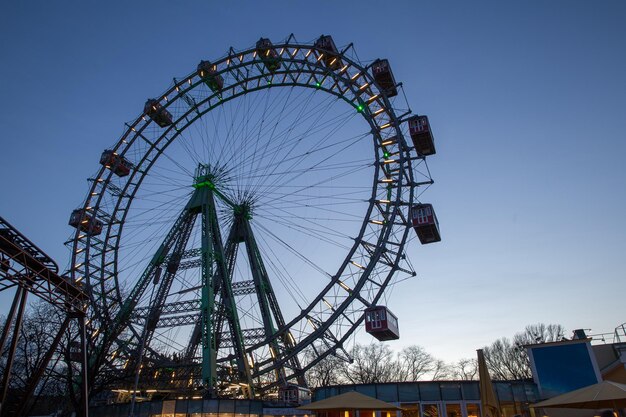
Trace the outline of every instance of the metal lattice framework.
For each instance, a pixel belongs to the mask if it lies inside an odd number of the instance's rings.
[[[411,113],[396,114],[393,103],[374,81],[368,66],[359,62],[350,45],[329,60],[329,51],[298,42],[292,37],[274,46],[276,68],[254,48],[229,53],[211,64],[215,75],[223,79],[223,88],[213,86],[196,71],[178,80],[156,100],[172,117],[172,124],[161,127],[144,112],[130,124],[112,150],[128,164],[129,174],[121,177],[106,165],[90,180],[90,190],[82,207],[84,219],[96,219],[104,225],[100,234],[77,230],[70,242],[72,250],[72,280],[86,283],[92,307],[88,328],[92,378],[114,385],[142,373],[142,387],[155,387],[159,383],[187,389],[203,386],[213,394],[225,395],[225,387],[244,387],[233,394],[249,397],[266,393],[287,382],[304,383],[303,373],[329,354],[349,358],[344,346],[362,321],[363,309],[379,302],[387,285],[398,277],[415,275],[403,252],[410,232],[407,209],[417,201],[418,189],[433,184],[426,163],[407,142],[404,121]],[[286,282],[316,283],[315,292],[304,289],[296,307],[286,308],[281,296],[290,289]],[[296,95],[304,107],[316,100],[328,104],[308,123],[309,106],[290,115],[287,110]],[[176,158],[181,145],[197,164],[191,167]],[[197,171],[172,186],[173,171],[188,173]],[[246,246],[245,267],[239,267],[238,247]],[[351,228],[350,232],[329,223],[342,220]],[[344,140],[358,124],[360,130],[353,140]],[[313,358],[305,364],[300,360],[305,349]],[[316,246],[327,252],[314,261]],[[163,333],[186,327],[187,333]],[[363,148],[370,154],[363,163]],[[304,266],[293,267],[297,258]]]
[[[77,411],[79,416],[87,415],[88,390],[84,376],[87,368],[85,322],[85,313],[87,296],[80,286],[75,285],[66,278],[58,275],[58,267],[55,261],[4,219],[0,216],[0,292],[15,289],[14,299],[2,328],[0,339],[0,355],[4,354],[5,346],[8,345],[0,389],[0,416],[25,415],[33,404],[36,390],[45,384],[43,375],[57,353],[62,340],[72,321],[76,321],[77,326],[79,351],[74,351],[76,362],[80,362],[80,405]],[[30,293],[61,310],[66,317],[60,322],[56,333],[48,345],[40,345],[41,355],[29,375],[22,375],[26,380],[24,386],[9,392],[16,349],[23,332],[22,326],[28,293]]]

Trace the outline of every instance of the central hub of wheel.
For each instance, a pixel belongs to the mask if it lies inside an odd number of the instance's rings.
[[[236,205],[233,207],[235,216],[239,216],[244,218],[248,220],[252,219],[252,203],[247,201],[243,202],[243,203]]]
[[[195,172],[193,187],[197,190],[205,187],[209,188],[218,199],[232,208],[234,212],[235,217],[240,217],[249,220],[252,218],[253,204],[251,198],[237,203],[232,200],[223,193],[224,187],[227,181],[227,171],[224,167],[216,166],[212,166],[209,164],[199,164]]]
[[[194,178],[194,182],[193,187],[197,189],[204,187],[208,187],[213,190],[216,190],[216,185],[224,181],[225,175],[225,169],[217,166],[214,167],[209,164],[199,164],[195,172]]]

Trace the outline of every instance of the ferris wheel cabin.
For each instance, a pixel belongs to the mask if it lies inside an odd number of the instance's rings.
[[[256,45],[256,52],[258,56],[263,62],[266,67],[269,71],[273,72],[277,70],[281,67],[281,63],[278,54],[273,46],[272,42],[267,38],[260,38]]]
[[[431,204],[418,204],[410,208],[410,217],[415,231],[421,243],[426,244],[437,242],[441,240],[438,221],[433,208]]]
[[[399,330],[397,317],[385,306],[373,306],[365,309],[365,324],[366,332],[372,335],[380,341],[394,340],[399,339]]]
[[[91,236],[99,235],[101,232],[104,224],[90,214],[84,209],[77,209],[72,212],[69,222],[69,225],[82,231]]]
[[[433,136],[432,133],[427,116],[419,116],[415,115],[407,119],[409,126],[409,132],[416,150],[421,156],[428,156],[436,153]]]
[[[172,115],[160,104],[158,100],[154,99],[148,99],[144,107],[144,113],[151,119],[161,127],[165,127],[170,125],[173,123],[172,119]]]
[[[130,163],[123,157],[119,155],[112,150],[105,150],[102,154],[100,160],[100,164],[113,171],[117,176],[122,177],[127,176],[130,172]]]
[[[387,59],[380,59],[375,61],[372,65],[372,74],[376,82],[388,97],[393,97],[398,94],[396,86],[396,82]]]
[[[214,92],[219,92],[223,89],[224,81],[222,76],[217,73],[217,69],[211,62],[202,60],[197,67],[197,74],[208,87]]]
[[[278,398],[280,402],[283,402],[288,404],[299,405],[307,404],[311,402],[312,394],[310,389],[293,384],[287,384],[279,387],[278,392]]]
[[[319,38],[318,38],[314,44],[315,49],[317,50],[318,56],[321,56],[326,67],[332,70],[335,70],[339,68],[343,65],[341,60],[339,57],[339,52],[334,42],[334,41],[330,35],[323,35]]]

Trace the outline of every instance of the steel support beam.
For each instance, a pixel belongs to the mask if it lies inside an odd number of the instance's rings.
[[[17,286],[17,290],[12,303],[8,316],[7,316],[5,324],[3,328],[2,334],[0,337],[0,356],[4,351],[5,343],[6,343],[11,326],[15,317],[15,313],[21,298],[20,295],[23,290],[22,286]]]
[[[105,358],[111,346],[115,342],[130,320],[131,316],[141,297],[148,287],[150,282],[154,280],[158,270],[165,261],[172,247],[175,243],[178,237],[178,233],[182,226],[187,221],[188,211],[184,210],[169,231],[166,237],[144,271],[116,316],[110,328],[105,329],[106,332],[99,344],[99,348],[90,360],[89,369],[92,380],[105,362]]]
[[[13,329],[13,333],[3,376],[0,394],[0,416],[6,407],[6,397],[9,385],[16,348],[22,323],[25,305],[28,292],[20,286],[18,286],[18,290],[15,295],[14,305],[17,301],[18,307],[17,317],[15,319],[15,324]],[[8,318],[4,328],[11,326],[11,322]]]
[[[276,360],[280,354],[280,348],[276,339],[273,337],[276,331],[268,298],[268,294],[273,291],[271,286],[257,246],[248,221],[250,215],[244,207],[240,214],[236,214],[234,225],[237,229],[237,234],[245,241],[246,250],[256,292],[264,328],[265,338],[270,341],[269,347],[273,359]],[[276,374],[283,385],[287,383],[284,368],[278,368]]]
[[[230,276],[218,221],[218,215],[215,203],[215,195],[223,199],[223,195],[213,189],[211,173],[204,170],[209,168],[200,166],[196,180],[196,191],[188,205],[187,209],[200,211],[202,218],[202,244],[203,254],[202,275],[203,279],[201,319],[202,323],[202,345],[203,359],[202,376],[207,389],[208,396],[215,396],[215,389],[217,382],[217,341],[216,335],[220,330],[215,327],[215,294],[214,289],[217,285],[221,288],[222,304],[233,342],[238,371],[244,385],[244,397],[253,398],[252,379],[248,362],[245,356],[245,350],[244,339],[240,328],[238,314],[230,283]]]
[[[201,304],[201,299],[195,300],[188,300],[169,303],[162,304],[161,315],[185,313],[198,312],[200,308]],[[132,316],[133,319],[144,319],[147,317],[151,307],[143,307],[135,309],[135,310]]]
[[[267,339],[273,340],[270,344],[270,348],[276,350],[272,356],[275,362],[279,360],[281,355],[280,347],[278,341],[274,336],[276,332],[272,318],[276,321],[277,328],[284,328],[286,324],[274,292],[258,246],[256,242],[252,228],[250,224],[250,215],[245,215],[245,210],[243,215],[238,215],[235,222],[241,230],[241,234],[245,243],[248,257],[252,272],[263,320]],[[285,349],[290,349],[294,347],[294,342],[292,334],[283,334],[281,338],[282,343]],[[276,369],[277,375],[283,384],[287,384],[287,378],[283,366]],[[298,359],[296,355],[289,361],[289,365],[292,369],[300,370],[301,366]],[[298,384],[303,387],[308,386],[302,373],[299,373]]]
[[[81,350],[81,382],[80,386],[81,394],[81,399],[80,406],[82,408],[78,410],[78,417],[88,417],[89,407],[89,396],[88,373],[87,345],[86,326],[86,315],[83,313],[77,315],[80,338]]]

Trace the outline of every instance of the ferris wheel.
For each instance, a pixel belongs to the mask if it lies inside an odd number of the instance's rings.
[[[101,155],[99,172],[90,181],[90,190],[82,206],[73,212],[69,223],[77,229],[73,237],[71,279],[84,286],[92,299],[88,333],[90,344],[90,379],[110,387],[127,388],[133,381],[139,390],[204,390],[210,396],[263,397],[283,386],[306,386],[304,373],[330,353],[349,360],[347,343],[364,320],[364,314],[384,302],[384,289],[394,281],[416,275],[404,251],[413,225],[422,244],[440,240],[432,206],[418,203],[418,196],[433,183],[425,158],[435,152],[427,117],[397,110],[398,88],[387,59],[361,64],[351,45],[339,50],[330,36],[322,36],[312,44],[298,43],[292,35],[279,44],[263,38],[248,50],[231,50],[221,59],[201,62],[189,75],[175,80],[166,92],[147,101],[139,117],[127,124],[120,140]]]

